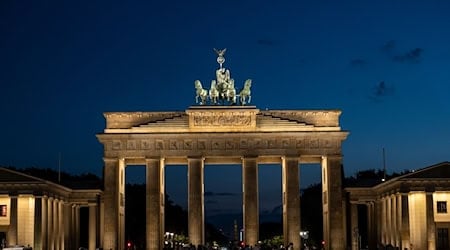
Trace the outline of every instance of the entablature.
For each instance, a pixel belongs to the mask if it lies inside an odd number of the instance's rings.
[[[101,134],[96,136],[104,146],[104,153],[105,157],[121,157],[125,158],[142,157],[167,157],[208,156],[236,156],[261,155],[283,156],[284,155],[337,155],[341,154],[341,143],[347,137],[347,132],[296,133],[291,132],[287,133],[202,133],[178,135],[172,134]]]

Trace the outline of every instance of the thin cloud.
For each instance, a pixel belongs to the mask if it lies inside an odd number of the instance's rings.
[[[381,81],[373,87],[371,95],[368,97],[373,101],[378,102],[383,101],[381,100],[387,96],[390,96],[394,94],[394,90],[393,86],[390,86],[385,83],[385,81]]]
[[[350,65],[353,67],[365,67],[363,66],[367,65],[367,61],[363,60],[365,59],[355,58],[357,59],[353,59],[350,61]]]
[[[390,40],[388,41],[384,44],[381,47],[381,51],[386,53],[390,53],[394,50],[396,46],[396,42],[394,40]]]
[[[402,62],[411,63],[417,63],[421,61],[421,58],[423,53],[423,49],[421,48],[415,48],[411,50],[405,53],[406,54],[397,55],[393,57],[393,61],[399,62],[404,63]]]

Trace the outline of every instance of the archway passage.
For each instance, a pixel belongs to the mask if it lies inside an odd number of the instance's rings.
[[[294,242],[294,249],[300,249],[299,164],[318,163],[322,166],[323,205],[325,249],[344,249],[346,245],[344,231],[345,227],[343,218],[342,193],[341,145],[349,133],[341,130],[339,124],[339,116],[341,112],[337,110],[268,110],[262,111],[250,106],[194,106],[183,112],[127,112],[105,113],[106,127],[103,133],[97,135],[98,139],[104,145],[105,179],[103,249],[119,249],[124,243],[122,216],[125,208],[122,206],[123,186],[122,178],[124,169],[127,165],[142,164],[146,166],[146,227],[147,249],[162,249],[164,229],[164,169],[166,165],[180,164],[188,166],[187,188],[188,195],[189,238],[194,245],[204,244],[204,166],[210,164],[242,164],[243,206],[243,222],[245,243],[255,245],[258,239],[259,218],[258,213],[258,164],[282,164],[283,227],[285,243]]]

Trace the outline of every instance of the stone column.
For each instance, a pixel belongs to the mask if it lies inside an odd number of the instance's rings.
[[[383,196],[381,199],[381,238],[381,242],[383,245],[387,245],[386,229],[387,225],[386,207],[386,198]]]
[[[64,222],[65,217],[64,209],[64,205],[63,207],[64,201],[62,200],[60,200],[58,206],[59,204],[59,246],[61,250],[63,250],[65,249],[64,238],[65,233]]]
[[[367,208],[368,228],[368,246],[369,250],[375,250],[377,241],[376,240],[376,227],[377,225],[375,220],[376,218],[375,206],[374,202],[370,202],[367,204]]]
[[[97,206],[94,204],[89,204],[89,224],[88,249],[91,250],[95,250],[96,248],[96,244],[97,230],[96,226],[97,216],[96,209],[97,211]]]
[[[59,222],[59,216],[60,216],[59,212],[59,208],[58,203],[59,205],[59,201],[58,199],[54,199],[53,202],[53,233],[54,249],[56,250],[60,250],[59,245],[59,237],[60,233]]]
[[[79,249],[80,245],[80,207],[81,206],[77,205],[74,207],[75,217],[74,215],[75,219],[74,229],[75,237],[75,249]]]
[[[242,160],[243,196],[243,218],[244,238],[244,242],[248,245],[253,247],[257,244],[259,237],[259,206],[258,183],[258,166],[256,157],[244,157]]]
[[[17,231],[17,212],[18,214],[17,207],[18,209],[17,200],[17,196],[11,196],[10,199],[10,225],[8,229],[7,238],[7,244],[10,245],[14,245],[18,244],[17,239],[18,238]]]
[[[358,205],[355,203],[351,203],[350,211],[351,213],[351,228],[352,250],[359,250],[359,237],[358,218]]]
[[[436,249],[436,227],[434,219],[434,210],[433,193],[431,192],[427,192],[426,197],[426,211],[427,228],[428,250],[432,250]]]
[[[397,227],[397,219],[396,214],[397,216],[397,210],[396,199],[395,195],[391,195],[390,197],[391,205],[391,243],[394,247],[399,247],[397,235],[398,234]]]
[[[300,213],[300,197],[299,164],[298,155],[297,157],[282,157],[282,172],[283,212],[283,232],[285,244],[293,243],[295,249],[300,249],[301,240],[300,237],[301,224]]]
[[[163,248],[164,224],[164,176],[164,159],[146,159],[146,222],[147,250],[153,249],[155,250]]]
[[[196,246],[205,244],[204,225],[204,159],[200,157],[196,158],[188,158],[188,231],[190,242]]]
[[[396,202],[396,215],[397,221],[396,219],[397,228],[396,235],[399,248],[399,249],[403,249],[404,247],[402,244],[401,236],[402,224],[402,201],[401,196],[398,192],[395,196]]]
[[[400,249],[401,245],[400,241],[400,237],[399,233],[400,227],[398,223],[398,212],[400,203],[399,203],[397,198],[395,194],[393,195],[392,196],[392,200],[393,208],[392,215],[393,219],[392,224],[393,222],[393,228],[394,246]]]
[[[333,156],[324,156],[322,159],[322,184],[323,196],[324,230],[325,250],[341,250],[345,249],[345,236],[343,216],[344,211],[342,205],[343,198],[342,181],[342,177],[341,155],[335,155]]]
[[[42,236],[41,234],[42,240],[42,248],[43,250],[48,249],[47,241],[47,237],[48,231],[47,233],[48,225],[48,198],[47,196],[43,196],[41,200],[41,207],[42,205],[41,211],[42,219],[41,228]]]
[[[73,203],[70,208],[71,210],[71,216],[70,231],[72,236],[71,238],[70,245],[70,249],[76,249],[75,243],[76,239],[75,230],[75,206]]]
[[[423,191],[413,191],[408,194],[409,215],[410,229],[410,242],[414,250],[418,249],[422,250],[426,250],[428,245],[427,224],[427,217],[426,219],[427,214],[426,193]]]
[[[410,248],[410,238],[409,217],[409,210],[408,197],[408,193],[404,193],[402,194],[401,195],[401,221],[402,219],[401,228],[401,236],[402,248]]]
[[[104,158],[104,200],[105,206],[104,213],[104,249],[113,250],[118,250],[119,227],[118,223],[119,219],[119,163],[118,159],[114,158]],[[79,243],[75,244],[78,245]]]
[[[386,223],[386,228],[387,244],[389,244],[393,245],[392,238],[393,240],[392,227],[392,206],[391,197],[388,195],[386,198],[386,214],[387,218]]]
[[[48,230],[47,239],[48,249],[50,250],[54,250],[54,231],[53,222],[54,218],[53,207],[53,202],[54,198],[53,197],[49,197],[47,200],[47,232]]]

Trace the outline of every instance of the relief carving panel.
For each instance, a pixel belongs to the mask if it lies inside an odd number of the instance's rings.
[[[251,125],[252,120],[250,115],[246,114],[238,113],[198,113],[193,118],[193,126],[212,126],[216,127],[225,126],[247,126]]]
[[[175,156],[179,150],[184,152],[189,151],[225,151],[229,152],[236,151],[239,155],[238,151],[259,150],[278,152],[285,150],[299,150],[299,152],[309,151],[314,152],[318,152],[323,149],[328,150],[340,151],[340,143],[339,138],[287,138],[238,138],[218,138],[182,139],[169,138],[167,139],[133,139],[111,140],[108,144],[109,151],[118,152],[129,152],[133,154],[145,154],[150,151],[156,152],[163,151],[172,152]]]

